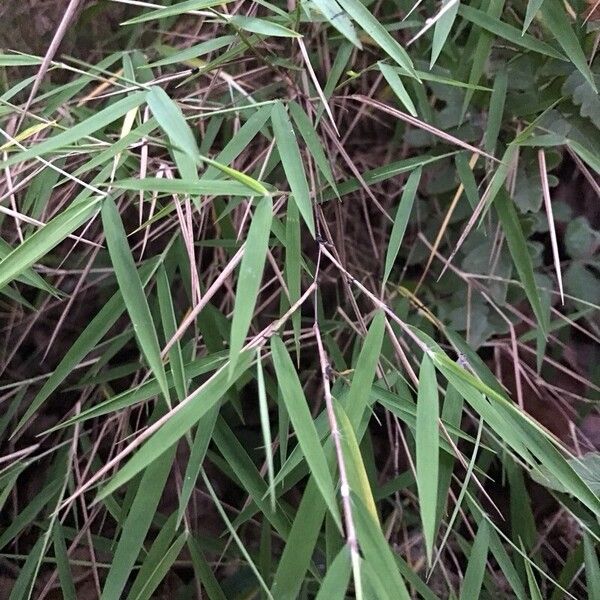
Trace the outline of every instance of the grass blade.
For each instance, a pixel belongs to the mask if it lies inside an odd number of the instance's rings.
[[[425,353],[420,367],[416,422],[416,477],[424,536],[428,560],[431,567],[432,561],[436,527],[436,513],[438,493],[439,455],[439,435],[438,431],[439,409],[439,402],[435,369],[429,356]]]
[[[388,248],[386,254],[382,287],[385,286],[393,268],[404,237],[412,209],[418,186],[420,181],[422,169],[417,167],[410,175],[404,187],[400,202],[394,221],[388,244]]]
[[[297,143],[295,133],[283,104],[276,102],[272,109],[271,119],[277,147],[286,176],[292,193],[299,210],[313,237],[315,233],[315,229],[312,205],[302,159]]]
[[[114,103],[85,120],[46,140],[37,144],[26,150],[12,155],[0,164],[0,170],[8,166],[47,154],[54,151],[59,150],[72,144],[112,123],[133,109],[138,108],[145,100],[145,92],[136,92]]]
[[[545,335],[548,330],[548,317],[547,312],[543,310],[543,305],[538,292],[534,276],[532,263],[521,226],[519,222],[516,210],[512,201],[505,190],[501,189],[498,193],[494,204],[498,213],[510,252],[522,283],[541,330]]]
[[[407,71],[413,78],[418,79],[411,60],[408,54],[390,34],[385,28],[360,0],[338,0],[338,3],[342,8],[393,60]]]
[[[380,62],[378,66],[387,82],[402,104],[413,117],[417,117],[417,112],[413,102],[396,70],[392,67],[384,63]]]
[[[320,588],[315,600],[345,600],[351,571],[350,554],[348,547],[344,545],[329,567]]]
[[[457,15],[460,4],[460,0],[444,0],[442,7],[442,9],[451,3],[454,3],[454,7],[448,8],[435,24],[430,63],[430,71],[437,61],[445,45]]]
[[[166,401],[171,401],[156,331],[140,278],[129,247],[126,234],[117,208],[112,198],[106,198],[102,208],[102,219],[104,231],[109,252],[123,301],[130,317],[141,350],[149,366],[157,380]]]
[[[466,570],[461,592],[460,600],[467,600],[480,597],[483,580],[486,564],[489,545],[489,526],[486,520],[482,518],[470,554],[469,562]]]
[[[153,86],[147,94],[146,100],[155,118],[165,133],[167,134],[172,145],[180,149],[184,152],[194,161],[199,160],[199,151],[193,134],[191,129],[178,106],[167,94],[162,88]]]
[[[109,495],[153,462],[170,448],[213,407],[217,404],[222,397],[235,382],[248,368],[251,361],[249,353],[243,353],[240,357],[236,371],[232,377],[228,377],[227,364],[222,367],[209,379],[172,410],[160,424],[157,429],[153,429],[148,438],[138,451],[113,477],[100,491],[97,496],[97,501]]]
[[[240,267],[237,288],[230,338],[230,361],[229,372],[233,373],[241,350],[244,344],[250,325],[258,296],[267,254],[273,213],[272,201],[270,196],[265,196],[258,204],[250,226]]]
[[[99,198],[91,198],[73,205],[55,217],[13,250],[0,263],[0,289],[24,273],[36,262],[64,240],[79,227],[93,216],[99,210]]]
[[[279,337],[273,337],[271,345],[273,356],[273,361],[279,385],[282,391],[282,396],[300,446],[319,489],[336,523],[341,531],[341,520],[336,500],[333,482],[321,444],[296,372],[285,346]]]
[[[598,93],[593,75],[588,65],[587,60],[575,33],[569,24],[570,19],[565,10],[562,2],[545,2],[540,8],[544,23],[561,46],[570,60],[585,78],[592,87],[594,92]]]

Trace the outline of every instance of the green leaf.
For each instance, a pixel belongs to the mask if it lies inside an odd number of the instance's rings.
[[[383,584],[382,589],[386,594],[381,600],[409,600],[410,596],[396,564],[394,556],[382,531],[379,522],[373,519],[371,514],[358,497],[353,496],[353,511],[359,542],[365,561],[370,567],[377,579]]]
[[[507,24],[496,18],[482,11],[463,4],[459,8],[459,14],[464,18],[474,23],[478,26],[516,45],[535,52],[561,60],[565,60],[565,57],[551,46],[525,33],[520,32],[517,28]]]
[[[357,430],[365,411],[369,405],[372,385],[381,351],[385,329],[385,316],[382,311],[378,311],[373,319],[364,341],[363,346],[357,360],[350,388],[343,402],[344,407],[353,428]]]
[[[486,31],[473,31],[472,29],[467,47],[470,52],[467,63],[471,65],[469,72],[468,88],[463,102],[460,121],[464,119],[468,106],[473,96],[474,90],[473,86],[478,83],[484,72],[491,51],[493,40],[493,35]],[[498,19],[502,13],[505,4],[505,0],[490,0],[484,5],[487,6],[486,14],[493,19]],[[475,46],[470,46],[469,42]]]
[[[259,509],[270,522],[278,533],[284,539],[288,537],[290,528],[289,522],[281,510],[276,510],[266,499],[268,495],[268,488],[263,478],[245,449],[233,433],[223,418],[219,418],[213,434],[213,439],[228,466]]]
[[[40,57],[33,56],[22,54],[0,54],[0,67],[29,66],[33,66],[41,64],[44,60]]]
[[[484,136],[484,147],[485,151],[492,155],[495,153],[498,137],[502,124],[502,120],[504,111],[508,82],[508,75],[506,69],[502,69],[495,75],[493,91],[490,100],[487,125]]]
[[[188,396],[185,402],[178,405],[170,414],[169,419],[155,432],[150,436],[134,455],[113,477],[98,493],[96,501],[108,496],[167,451],[214,406],[218,403],[226,392],[249,367],[252,355],[246,351],[240,356],[234,376],[228,377],[227,364],[220,368],[214,375]]]
[[[461,600],[468,600],[480,597],[487,559],[489,544],[489,526],[486,520],[482,519],[470,553],[468,566],[465,575],[460,596]]]
[[[323,149],[322,142],[318,136],[313,125],[304,110],[295,102],[289,102],[289,111],[296,124],[297,128],[305,142],[308,149],[319,169],[325,178],[328,184],[335,190],[336,186],[334,178],[327,158]]]
[[[35,496],[30,499],[26,499],[29,501],[19,513],[12,517],[11,521],[0,535],[0,550],[4,549],[10,542],[17,538],[18,534],[35,520],[38,515],[43,509],[56,495],[60,488],[61,480],[52,480]]]
[[[227,3],[231,0],[186,0],[188,1],[179,2],[171,6],[164,7],[133,18],[122,23],[124,25],[138,24],[152,20],[163,19],[169,17],[178,16],[190,11],[200,10],[222,5]]]
[[[590,69],[585,55],[580,45],[576,35],[569,25],[570,19],[566,12],[562,3],[549,1],[543,4],[541,11],[544,23],[561,46],[570,60],[581,73],[592,87],[597,94],[597,90],[593,75]]]
[[[452,7],[448,9],[438,20],[435,25],[432,46],[430,65],[430,70],[432,69],[445,45],[457,15],[460,4],[460,0],[444,0],[441,10],[451,2],[456,3]]]
[[[315,478],[314,473],[310,478],[299,506],[289,535],[275,574],[271,590],[273,597],[279,600],[297,600],[301,588],[313,553],[325,514],[327,509]]]
[[[189,550],[194,572],[198,581],[202,583],[203,589],[210,600],[228,600],[220,587],[218,582],[209,565],[203,555],[197,541],[191,535],[186,542]]]
[[[112,187],[119,189],[138,191],[154,191],[162,193],[175,194],[182,194],[216,196],[222,195],[229,196],[254,196],[263,195],[263,192],[258,192],[245,184],[236,181],[220,180],[203,180],[171,179],[150,177],[141,179],[128,179],[118,180],[113,183]]]
[[[130,600],[139,596],[147,581],[151,578],[154,571],[167,551],[176,534],[176,515],[174,512],[166,521],[158,533],[145,557],[145,558],[129,591],[127,599]]]
[[[543,306],[534,277],[532,261],[527,246],[526,240],[521,227],[516,210],[512,201],[505,190],[501,189],[496,197],[495,204],[512,258],[529,301],[542,331],[545,335],[549,328],[547,312],[543,310]]]
[[[271,196],[265,196],[259,203],[253,217],[245,244],[245,248],[240,267],[231,329],[230,344],[230,374],[234,371],[238,357],[246,339],[255,308],[266,259],[271,228],[273,206]]]
[[[587,148],[578,142],[574,140],[567,140],[567,145],[586,163],[600,175],[600,160],[597,155],[597,154]]]
[[[347,14],[342,11],[336,0],[312,0],[314,5],[323,15],[331,25],[335,28],[350,42],[359,49],[362,49],[362,45],[357,35],[353,25]]]
[[[60,297],[61,295],[60,291],[46,282],[34,269],[30,268],[25,270],[16,280],[46,292],[56,297]],[[9,244],[0,238],[0,270],[2,262],[13,250]]]
[[[412,116],[417,117],[417,111],[400,77],[394,68],[384,63],[380,62],[379,61],[378,66],[384,77],[402,104]]]
[[[189,459],[186,468],[179,500],[179,507],[177,517],[177,527],[181,522],[190,499],[196,487],[196,483],[204,460],[213,435],[219,411],[217,407],[213,407],[203,416],[199,420],[194,439],[191,447]]]
[[[139,553],[153,520],[175,457],[175,445],[164,448],[164,452],[147,463],[148,467],[143,474],[127,516],[123,524],[119,541],[114,552],[112,563],[104,584],[101,600],[109,600],[121,597]],[[155,414],[160,414],[161,410],[155,410]]]
[[[166,539],[171,540],[173,530],[168,527],[163,527],[160,531],[148,554],[128,595],[128,600],[148,600],[151,598],[161,582],[166,576],[180,553],[187,540],[188,534],[184,532],[170,545],[164,543]]]
[[[541,7],[545,0],[529,0],[527,4],[527,9],[524,21],[523,28],[523,33],[528,29],[531,23],[536,15],[539,11]]]
[[[429,566],[432,562],[436,525],[436,514],[438,491],[439,453],[439,435],[438,431],[439,409],[439,402],[435,369],[429,356],[425,353],[420,367],[416,422],[416,478],[425,543]]]
[[[157,335],[141,281],[128,244],[126,234],[117,208],[112,198],[106,198],[103,203],[102,212],[103,227],[111,260],[122,296],[133,326],[140,349],[158,382],[165,400],[169,402],[170,398]]]
[[[278,384],[282,392],[282,396],[300,446],[319,489],[337,525],[341,530],[341,523],[333,482],[321,444],[305,398],[303,390],[292,362],[285,346],[279,337],[274,336],[271,343],[273,358]]]
[[[158,269],[157,278],[157,290],[159,303],[159,307],[165,339],[167,343],[175,334],[177,329],[177,325],[173,303],[170,290],[170,283],[164,266],[160,264]],[[187,385],[183,357],[179,340],[173,345],[169,351],[168,356],[174,383],[178,399],[183,400],[187,394]]]
[[[152,68],[179,63],[185,63],[192,60],[209,53],[213,52],[233,43],[238,39],[233,35],[226,35],[214,39],[210,39],[201,43],[184,49],[180,51],[175,51],[169,46],[165,46],[159,45],[157,49],[160,53],[168,55],[163,59],[148,64],[146,68]]]
[[[301,235],[299,214],[299,210],[295,201],[287,204],[286,224],[285,255],[285,274],[289,297],[290,306],[294,305],[300,299],[301,293],[301,271],[302,267],[301,244]],[[292,316],[292,324],[296,349],[296,352],[299,356],[300,346],[301,310],[296,310]]]
[[[247,187],[261,195],[269,195],[270,193],[268,189],[259,181],[241,172],[228,166],[206,157],[202,156],[202,161],[216,168]]]
[[[313,237],[315,236],[315,229],[312,205],[302,159],[297,143],[295,133],[283,104],[277,102],[273,105],[271,117],[276,144],[287,179],[296,204]]]
[[[52,219],[13,250],[0,262],[0,289],[22,275],[36,262],[43,257],[89,219],[98,211],[100,199],[96,197],[75,203]]]
[[[600,598],[600,568],[597,553],[597,545],[591,535],[585,531],[583,533],[585,568],[588,591],[588,598]]]
[[[384,287],[394,266],[408,223],[422,172],[422,168],[416,168],[410,175],[404,187],[400,202],[394,221],[387,248],[382,286]]]
[[[194,161],[198,160],[199,156],[199,151],[193,133],[182,112],[178,105],[172,100],[162,88],[153,85],[147,94],[146,100],[153,114],[160,126],[167,135],[172,145],[182,150]]]
[[[529,588],[529,597],[533,600],[544,600],[540,590],[532,569],[530,561],[526,559],[525,566]],[[521,549],[524,555],[526,551],[521,543]]]
[[[315,600],[344,600],[346,597],[346,591],[348,586],[351,570],[350,554],[348,546],[344,545],[335,558],[329,567],[327,571]]]
[[[302,37],[302,35],[276,22],[265,19],[235,15],[228,18],[228,21],[236,27],[243,30],[261,35],[267,36],[291,38],[297,38]]]
[[[257,354],[257,378],[258,398],[261,427],[263,438],[263,443],[265,450],[265,456],[267,464],[267,472],[269,487],[269,493],[272,511],[275,511],[276,501],[276,495],[274,483],[274,467],[272,441],[267,397],[261,358],[260,353]]]
[[[408,71],[411,76],[418,80],[411,60],[408,54],[390,34],[377,18],[376,19],[360,0],[337,0],[339,4],[342,8],[395,62]]]
[[[77,600],[76,591],[70,567],[69,560],[62,527],[58,520],[54,523],[53,532],[53,543],[62,596],[63,600]]]
[[[39,391],[14,430],[13,434],[21,428],[70,374],[77,364],[95,347],[125,310],[122,293],[118,290],[104,305],[75,341],[70,347],[56,368]],[[148,267],[142,269],[144,284],[148,281],[151,273]]]
[[[9,157],[0,164],[0,168],[3,169],[8,166],[58,150],[62,150],[68,146],[112,123],[144,102],[146,96],[146,92],[135,92],[103,109],[95,113],[87,119],[44,141],[34,145],[30,148]]]

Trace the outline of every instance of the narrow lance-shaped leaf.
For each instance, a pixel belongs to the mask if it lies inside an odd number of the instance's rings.
[[[177,325],[168,277],[164,265],[160,264],[157,275],[157,288],[160,312],[165,340],[167,343],[175,334],[177,329]],[[183,357],[179,340],[172,347],[169,352],[169,361],[173,375],[173,379],[177,395],[180,401],[184,399],[187,393],[187,387]]]
[[[584,531],[583,533],[583,537],[585,564],[585,570],[589,596],[591,598],[600,598],[600,567],[596,551],[596,545],[593,538],[588,532]]]
[[[375,519],[357,496],[353,496],[354,515],[360,547],[365,561],[370,567],[373,574],[383,585],[382,593],[389,592],[383,598],[387,600],[409,600],[410,596],[398,569],[393,553],[381,529],[380,523]]]
[[[439,409],[439,403],[436,374],[433,364],[426,352],[423,357],[420,369],[416,421],[416,476],[422,522],[428,562],[431,566],[435,536],[437,499],[438,493],[439,453],[439,435],[438,431]]]
[[[139,553],[153,520],[175,456],[175,446],[165,447],[165,452],[160,456],[155,458],[145,471],[142,477],[129,510],[123,524],[122,531],[114,552],[112,564],[105,581],[102,593],[101,600],[110,600],[121,597]],[[154,409],[159,414],[160,409]]]
[[[160,126],[167,135],[171,144],[182,151],[194,162],[198,160],[199,156],[199,151],[193,133],[180,108],[168,95],[161,87],[153,86],[147,94],[146,100],[153,114]],[[192,173],[182,173],[182,176],[189,177]]]
[[[514,44],[529,50],[561,60],[566,60],[563,55],[550,45],[520,31],[516,28],[505,23],[498,18],[472,7],[463,4],[460,8],[459,13],[462,17],[474,23],[492,34],[505,39]]]
[[[469,58],[469,62],[471,66],[468,83],[471,85],[466,91],[461,113],[461,121],[463,120],[470,102],[473,96],[474,90],[473,85],[477,84],[483,73],[491,50],[493,40],[493,36],[486,31],[480,31],[476,33],[476,44],[474,50]],[[490,0],[487,4],[486,15],[497,19],[501,16],[505,0]],[[472,32],[471,36],[475,35]]]
[[[169,402],[170,396],[156,331],[139,275],[128,244],[126,234],[117,208],[112,198],[105,198],[102,210],[102,219],[104,231],[109,252],[119,287],[123,296],[123,300],[131,319],[140,348],[159,384],[165,400]]]
[[[301,235],[299,213],[296,203],[292,202],[287,204],[286,225],[285,266],[285,275],[289,296],[289,302],[292,306],[300,299],[301,293]],[[292,314],[292,325],[297,355],[299,358],[300,348],[301,310],[299,309]]]
[[[241,350],[247,335],[256,303],[264,269],[271,229],[272,215],[272,201],[270,196],[265,196],[260,201],[254,215],[250,226],[240,267],[231,329],[230,346],[230,361],[229,372],[233,373]]]
[[[95,197],[73,205],[55,217],[13,250],[0,263],[0,289],[21,275],[37,261],[44,256],[90,218],[98,210],[99,198]]]
[[[347,14],[342,11],[336,0],[313,0],[313,3],[332,26],[336,28],[346,39],[359,49],[362,49],[362,45],[350,20]]]
[[[160,193],[177,194],[191,194],[216,196],[220,195],[241,196],[254,196],[263,195],[265,192],[259,192],[245,184],[237,181],[196,179],[167,179],[154,177],[142,178],[144,179],[127,178],[122,180],[118,180],[113,183],[112,187],[120,189],[140,191],[155,191]]]
[[[1,168],[39,156],[61,149],[99,130],[118,119],[144,102],[145,92],[136,92],[114,103],[85,120],[46,140],[12,156],[0,164]]]
[[[413,102],[395,68],[382,62],[378,63],[379,68],[387,82],[402,104],[413,117],[417,117],[417,112]]]
[[[294,130],[284,107],[282,103],[278,102],[273,105],[271,118],[277,147],[286,176],[295,202],[313,237],[315,233],[314,219],[308,184],[304,170],[302,158],[298,147]]]
[[[565,10],[562,2],[550,1],[546,1],[541,8],[541,13],[545,24],[562,47],[568,57],[585,78],[597,94],[597,89],[595,83],[594,78],[578,39],[570,25],[570,19]]]
[[[267,397],[261,358],[260,351],[257,356],[257,382],[260,420],[266,459],[270,501],[272,510],[275,511],[276,501],[276,495],[274,483],[274,466],[272,444]]]
[[[406,183],[401,197],[399,206],[395,218],[387,249],[382,286],[385,286],[395,262],[405,233],[421,176],[422,169],[417,167],[410,175]]]
[[[458,9],[460,4],[460,0],[444,0],[442,8],[445,8],[448,4],[453,3],[453,4],[439,19],[436,23],[434,31],[430,64],[430,70],[434,66],[446,42],[457,15]]]
[[[402,46],[395,40],[383,25],[369,10],[360,0],[337,0],[342,8],[395,62],[407,70],[412,77],[418,79],[411,60],[409,56]]]
[[[261,35],[277,37],[294,38],[303,37],[298,33],[280,24],[266,19],[239,15],[235,15],[229,18],[229,22],[235,26],[243,30]]]
[[[282,340],[276,336],[272,340],[271,347],[273,355],[273,361],[277,377],[278,383],[281,388],[284,401],[301,448],[319,489],[337,525],[341,530],[341,521],[335,495],[333,482],[323,450],[299,380],[294,366]]]
[[[290,102],[289,107],[290,113],[296,124],[297,128],[316,164],[330,186],[335,190],[336,186],[328,160],[323,149],[322,142],[318,136],[312,123],[308,116],[297,102]]]
[[[497,195],[495,204],[510,252],[529,301],[536,316],[540,328],[545,335],[548,330],[548,316],[543,307],[536,284],[533,271],[533,267],[523,231],[521,227],[515,207],[506,190],[502,188]]]
[[[508,79],[507,69],[502,69],[495,75],[493,91],[490,100],[488,115],[488,121],[484,137],[484,148],[487,153],[494,154],[499,134],[501,128],[507,91]]]
[[[64,535],[60,522],[58,520],[54,523],[53,532],[53,543],[62,595],[64,600],[76,600],[76,591],[69,563],[69,559],[65,542]]]
[[[344,545],[329,567],[326,573],[315,600],[344,600],[346,597],[346,591],[348,586],[351,570],[350,554],[348,546]]]
[[[486,520],[482,519],[470,553],[469,561],[465,575],[461,592],[460,600],[467,600],[480,597],[487,559],[489,544],[489,526]]]
[[[358,358],[349,391],[344,400],[343,405],[352,426],[356,430],[368,405],[372,386],[381,350],[385,328],[385,315],[380,310],[373,319]]]
[[[165,19],[169,17],[177,16],[189,11],[199,10],[222,5],[231,0],[186,0],[177,3],[172,6],[166,6],[131,19],[121,24],[125,25],[136,24],[152,20]]]
[[[540,9],[545,0],[529,0],[527,4],[527,9],[523,25],[523,33],[528,29],[531,23],[536,15]]]
[[[248,368],[250,364],[251,355],[246,352],[240,356],[234,377],[228,377],[226,364],[222,367],[207,381],[187,397],[185,401],[174,409],[165,423],[149,437],[136,453],[129,460],[98,493],[97,501],[109,495],[140,472],[168,450],[213,407],[217,404],[227,391]]]

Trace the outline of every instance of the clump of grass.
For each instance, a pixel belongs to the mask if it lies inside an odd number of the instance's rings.
[[[0,456],[0,596],[10,598],[317,598],[599,598],[599,462],[597,448],[599,243],[597,201],[600,146],[596,14],[583,2],[508,1],[374,2],[335,0],[290,3],[186,1],[157,4],[115,1],[128,15],[112,39],[98,39],[88,58],[59,54],[65,33],[110,7],[71,4],[44,57],[7,50],[0,57],[2,73],[1,120],[0,288],[2,314]]]

